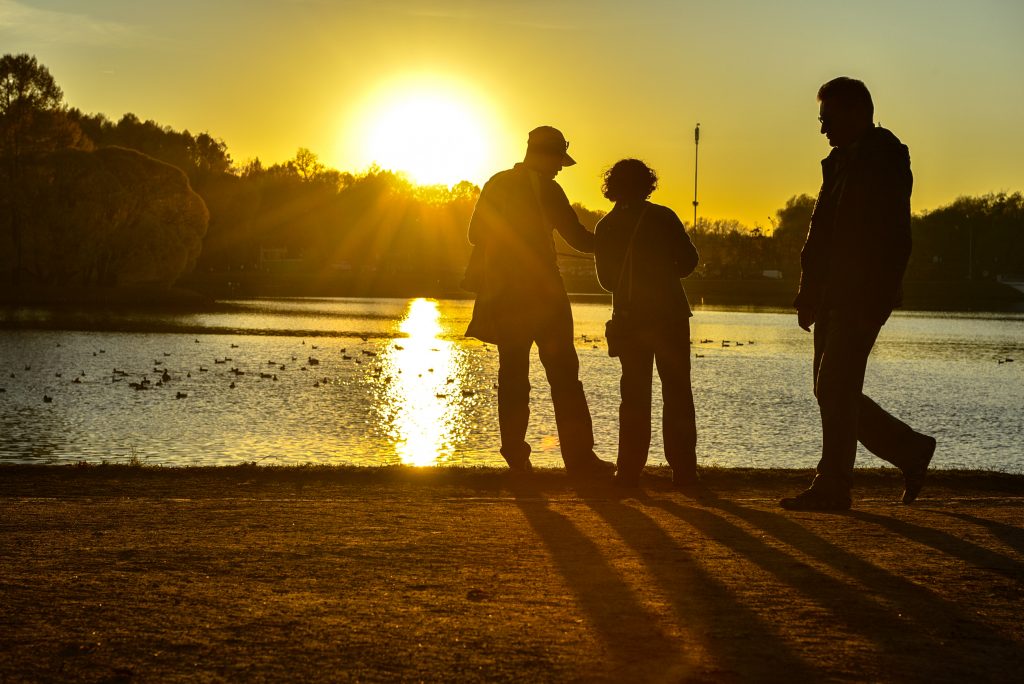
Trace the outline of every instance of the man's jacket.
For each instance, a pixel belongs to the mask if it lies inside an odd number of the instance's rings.
[[[465,288],[477,293],[473,317],[466,334],[488,342],[496,343],[523,336],[528,337],[555,311],[563,311],[567,298],[557,263],[553,231],[557,230],[572,247],[582,252],[593,252],[594,236],[582,226],[561,187],[552,179],[541,177],[520,162],[514,168],[496,174],[483,187],[470,223],[468,238],[474,248],[466,275]]]
[[[812,216],[808,235],[801,254],[802,275],[795,306],[799,309],[841,309],[855,311],[869,322],[882,325],[901,302],[903,276],[911,251],[911,221],[910,198],[913,184],[908,148],[887,129],[873,127],[856,143],[846,148],[836,148],[822,161],[823,181]]]

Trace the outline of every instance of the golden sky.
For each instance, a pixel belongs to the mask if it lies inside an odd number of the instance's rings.
[[[909,145],[916,177],[914,210],[932,209],[964,194],[1024,190],[1024,3],[1017,0],[704,1],[506,0],[88,0],[0,0],[0,53],[32,53],[53,73],[71,106],[117,119],[126,111],[174,127],[221,137],[238,163],[258,156],[266,165],[292,157],[299,146],[308,147],[337,169],[360,171],[376,160],[389,167],[422,164],[423,155],[445,155],[448,169],[478,183],[521,158],[528,129],[551,124],[564,130],[578,164],[558,176],[570,198],[593,208],[609,208],[599,191],[601,171],[623,156],[639,156],[659,171],[663,183],[653,199],[692,217],[694,123],[701,122],[700,215],[769,226],[769,218],[792,194],[816,192],[827,144],[818,132],[816,88],[838,74],[863,78],[875,97],[876,119]],[[427,112],[418,123],[410,120],[410,111]]]

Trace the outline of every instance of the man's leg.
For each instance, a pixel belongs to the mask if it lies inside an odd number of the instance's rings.
[[[823,319],[815,322],[814,336],[815,356],[815,393],[819,407],[822,425],[822,456],[817,468],[817,476],[813,486],[848,497],[851,488],[858,438],[864,377],[869,354],[879,331],[879,326],[863,322],[854,312],[832,310],[824,313]]]
[[[926,469],[934,447],[934,439],[915,431],[905,423],[890,414],[862,392],[864,371],[859,365],[861,356],[860,351],[853,351],[857,359],[858,378],[855,383],[861,388],[856,407],[856,439],[875,455],[901,469],[906,473],[914,471],[922,466]],[[853,324],[852,331],[843,337],[853,340],[860,334],[864,346],[870,338],[872,347],[879,332],[873,327]],[[843,454],[848,447],[849,437],[847,432],[842,432]],[[816,377],[820,372],[821,356],[818,352],[816,342]],[[863,354],[864,369],[871,347],[867,346]],[[852,476],[853,460],[851,456],[849,469]]]
[[[501,453],[511,468],[515,470],[525,470],[529,468],[530,446],[525,440],[529,416],[529,397],[531,388],[529,382],[529,360],[532,341],[498,344],[499,363],[498,380],[498,408],[501,443]]]
[[[647,461],[651,441],[653,350],[639,345],[622,350],[619,359],[621,364],[618,451],[617,464],[618,468],[617,477],[623,483],[636,484]]]
[[[550,387],[563,460],[568,470],[583,474],[589,469],[605,472],[604,462],[599,461],[593,451],[594,443],[591,415],[579,376],[579,362],[573,340],[573,325],[570,306],[567,298],[562,302],[553,303],[552,314],[537,339],[539,355],[545,370]]]
[[[864,326],[850,313],[838,311],[822,311],[814,322],[814,353],[813,366],[814,392],[818,402],[822,426],[822,455],[817,468],[817,474],[810,488],[797,496],[781,499],[780,506],[791,510],[844,510],[849,508],[853,469],[856,455],[857,433],[864,375],[868,356],[878,331],[878,326]]]
[[[904,504],[910,504],[917,498],[923,486],[926,474],[936,448],[936,438],[915,431],[907,425],[887,412],[866,396],[862,395],[860,406],[860,418],[858,426],[858,440],[872,453],[898,467],[903,473],[905,486],[901,499]]]
[[[662,386],[663,402],[663,431],[666,459],[673,470],[673,481],[679,484],[694,484],[698,479],[696,468],[696,451],[697,437],[695,411],[691,380],[691,367],[688,342],[689,338],[689,328],[688,323],[679,329],[675,329],[670,333],[659,334],[656,339],[655,356]]]
[[[912,469],[920,463],[920,453],[934,443],[931,437],[915,431],[906,424],[886,411],[868,397],[862,395],[860,405],[860,419],[858,425],[858,439],[871,453],[903,470]]]

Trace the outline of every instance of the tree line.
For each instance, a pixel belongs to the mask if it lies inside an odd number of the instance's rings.
[[[15,291],[36,286],[68,288],[91,285],[104,286],[147,284],[168,286],[197,265],[208,220],[207,204],[192,189],[182,169],[127,147],[101,147],[88,137],[64,103],[62,91],[48,71],[28,55],[4,55],[0,60],[0,276]]]
[[[44,285],[64,287],[154,285],[167,286],[182,280],[214,294],[422,294],[455,290],[470,251],[465,232],[480,188],[465,181],[452,187],[415,185],[402,175],[375,167],[357,175],[327,167],[313,151],[301,147],[292,159],[266,167],[259,159],[236,164],[223,141],[205,132],[192,135],[127,113],[116,121],[68,107],[52,75],[30,55],[4,55],[0,65],[0,280],[20,286]],[[964,198],[913,218],[914,248],[907,278],[922,280],[991,280],[1004,275],[1024,275],[1024,195],[1018,192]],[[708,280],[795,279],[799,273],[799,255],[815,199],[800,193],[776,211],[769,229],[728,220],[702,221],[686,227],[702,257],[695,277]],[[558,244],[570,289],[599,291],[590,260],[571,256],[568,246]],[[604,213],[574,205],[580,220],[590,229]]]

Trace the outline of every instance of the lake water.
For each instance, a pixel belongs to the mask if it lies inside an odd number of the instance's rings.
[[[293,299],[237,301],[232,312],[171,315],[114,314],[103,325],[120,330],[158,329],[162,332],[84,332],[29,329],[0,331],[0,460],[21,463],[124,462],[132,458],[163,465],[229,465],[252,461],[270,464],[413,464],[500,465],[496,399],[497,355],[496,348],[462,337],[473,302],[448,300]],[[995,315],[899,313],[884,328],[869,364],[865,392],[911,425],[938,438],[934,466],[1024,473],[1024,314]],[[820,446],[820,426],[811,388],[811,335],[799,330],[791,313],[698,310],[692,321],[693,378],[701,464],[731,467],[814,467]],[[607,355],[601,339],[609,305],[577,302],[574,307],[582,379],[591,406],[599,455],[615,459],[619,365]],[[561,466],[553,414],[543,371],[534,353],[530,434],[536,466]],[[656,428],[650,463],[664,464],[661,439]],[[862,450],[858,466],[877,466],[883,463]],[[45,319],[47,311],[22,312],[17,316]],[[660,408],[656,400],[654,424],[660,426]],[[131,388],[146,378],[147,389]]]

